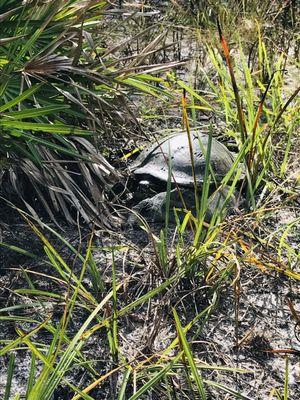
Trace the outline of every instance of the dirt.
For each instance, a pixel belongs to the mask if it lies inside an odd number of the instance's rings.
[[[266,399],[274,388],[283,391],[287,356],[289,361],[289,399],[300,399],[300,371],[299,362],[300,340],[300,326],[294,318],[289,305],[290,301],[299,315],[300,299],[299,285],[281,274],[270,271],[262,272],[255,266],[246,266],[241,271],[239,286],[226,286],[221,290],[218,303],[203,328],[201,319],[188,335],[195,357],[202,363],[213,367],[202,369],[204,378],[231,387],[251,399]],[[183,326],[208,305],[212,299],[211,287],[206,285],[199,270],[208,267],[204,261],[197,266],[198,276],[184,280],[169,291],[147,305],[140,306],[119,320],[120,353],[134,364],[150,354],[160,354],[177,335],[170,307],[176,306]],[[97,233],[93,254],[106,286],[110,288],[112,260],[111,255],[99,247],[126,245],[127,251],[115,253],[118,281],[127,281],[126,290],[120,294],[120,306],[126,305],[161,282],[161,272],[157,268],[151,243],[142,231],[128,230],[121,233]],[[32,319],[43,320],[49,311],[53,312],[53,320],[58,321],[64,309],[60,302],[46,303],[42,308],[37,306],[34,297],[19,297],[13,290],[27,286],[21,268],[56,275],[55,271],[40,258],[33,261],[25,256],[17,257],[12,251],[2,251],[0,309],[25,302],[29,307],[9,313]],[[41,257],[43,252],[42,247],[29,228],[17,217],[14,224],[10,224],[9,229],[2,229],[3,241],[17,244],[21,248],[33,251]],[[105,332],[101,332],[86,343],[83,350],[88,359],[94,360],[93,365],[100,374],[113,369]],[[28,351],[24,348],[16,352],[15,371],[13,381],[13,393],[26,392],[26,384],[31,360]],[[34,324],[21,321],[17,324],[7,321],[1,321],[2,339],[16,339],[16,326],[28,332]],[[110,380],[91,393],[94,398],[111,399],[115,382]],[[75,334],[87,316],[81,309],[75,309],[69,329],[70,337]],[[33,282],[41,289],[64,293],[65,287],[58,288],[51,280],[32,276]],[[88,377],[80,367],[76,367],[67,375],[70,381],[83,386],[88,383]],[[8,360],[5,356],[0,363],[0,395],[3,396],[6,380]],[[79,245],[78,235],[73,228],[66,226],[65,236],[75,247]],[[52,242],[72,265],[72,256],[65,246],[61,246],[59,240],[52,237]],[[208,392],[211,399],[229,399],[222,390],[210,388]],[[69,398],[68,390],[64,387],[52,397],[57,400]],[[51,336],[39,334],[35,340],[48,345]],[[298,232],[295,228],[291,241],[295,247],[300,243]],[[244,373],[222,371],[214,367],[243,369]],[[282,212],[273,216],[274,226],[282,223]],[[81,233],[85,244],[89,230],[84,228]],[[295,217],[288,207],[284,215],[284,221],[288,216]],[[83,283],[92,290],[88,274]],[[181,381],[177,381],[180,390],[186,391]],[[74,270],[80,269],[80,265],[74,264]]]

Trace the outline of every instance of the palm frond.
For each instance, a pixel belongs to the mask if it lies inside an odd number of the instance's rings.
[[[164,30],[157,24],[146,43],[129,58],[124,57],[121,51],[133,41],[140,40],[151,31],[143,29],[120,46],[110,46],[110,35],[106,29],[111,20],[113,5],[105,1],[23,1],[22,6],[18,0],[0,1],[1,42],[0,59],[0,157],[12,161],[12,166],[2,169],[1,175],[8,170],[12,185],[28,209],[33,209],[32,198],[37,197],[50,217],[54,220],[57,212],[62,213],[68,221],[73,221],[75,209],[85,221],[108,225],[112,218],[106,219],[109,212],[105,194],[120,176],[101,153],[101,149],[109,147],[113,151],[113,139],[119,144],[127,135],[127,131],[140,133],[140,125],[135,111],[127,100],[129,93],[145,93],[161,97],[166,95],[145,74],[150,71],[154,73],[173,67],[176,63],[163,62],[153,63],[152,59],[156,50],[166,47]],[[24,177],[29,185],[27,192],[21,189]],[[108,147],[106,138],[113,138]],[[99,28],[99,20],[104,28]],[[125,22],[131,20],[129,15]]]

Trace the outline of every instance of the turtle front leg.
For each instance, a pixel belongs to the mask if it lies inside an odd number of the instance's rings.
[[[129,218],[129,224],[137,224],[139,221],[135,214],[139,214],[147,220],[147,222],[160,222],[164,221],[165,215],[165,204],[167,192],[162,192],[157,194],[150,198],[147,198],[141,201],[131,209],[135,212],[131,214]]]
[[[133,211],[139,214],[145,218],[149,222],[164,222],[167,210],[167,192],[161,192],[151,197],[143,200],[133,207]],[[174,208],[179,209],[185,208],[195,210],[195,201],[193,193],[190,189],[181,189],[181,196],[178,192],[177,189],[173,189],[170,193],[170,221],[175,223],[174,211],[173,213]],[[136,217],[133,213],[129,219],[129,223],[134,223],[138,222]],[[183,196],[184,202],[181,201]]]

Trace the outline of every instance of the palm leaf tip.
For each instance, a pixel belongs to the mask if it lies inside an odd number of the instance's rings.
[[[25,64],[23,72],[29,75],[35,76],[37,75],[46,76],[50,76],[62,71],[69,71],[72,67],[72,63],[71,59],[65,56],[59,56],[52,54],[54,55],[49,55],[38,58],[31,60]]]

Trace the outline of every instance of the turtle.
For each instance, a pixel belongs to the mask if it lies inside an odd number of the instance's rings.
[[[215,138],[210,138],[208,134],[198,132],[194,129],[190,134],[195,174],[193,174],[189,137],[186,132],[180,132],[167,136],[146,148],[131,165],[131,172],[137,188],[135,198],[140,201],[133,207],[133,211],[142,215],[150,222],[164,221],[167,199],[167,188],[168,180],[171,184],[170,199],[170,209],[186,208],[195,212],[196,207],[195,200],[195,183],[199,196],[203,187],[206,165],[206,160],[210,139],[211,143],[209,159],[211,175],[213,183],[210,190],[209,205],[206,214],[206,219],[210,219],[216,208],[222,209],[225,201],[230,206],[226,209],[237,209],[237,202],[235,196],[229,194],[229,187],[219,185],[222,180],[232,167],[236,156],[223,144]],[[136,217],[132,217],[129,222],[134,222]]]

